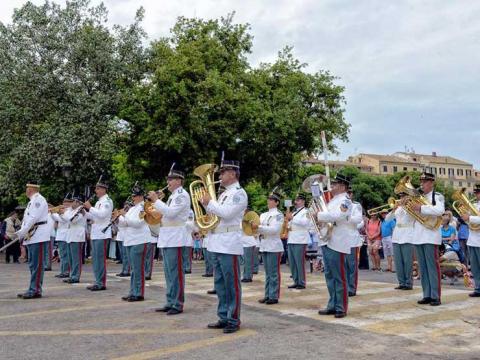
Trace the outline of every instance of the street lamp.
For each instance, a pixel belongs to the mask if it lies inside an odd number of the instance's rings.
[[[62,165],[62,174],[65,178],[69,178],[71,174],[72,167],[70,163],[67,162]]]

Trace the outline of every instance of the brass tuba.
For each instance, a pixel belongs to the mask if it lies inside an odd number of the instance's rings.
[[[461,216],[468,214],[475,216],[480,216],[480,212],[477,209],[471,202],[465,194],[466,188],[462,188],[461,190],[456,190],[452,195],[453,202],[452,206],[457,213]],[[469,228],[474,231],[480,231],[480,224],[469,224]]]
[[[201,179],[193,181],[190,185],[190,195],[192,200],[192,204],[195,216],[195,220],[200,230],[212,230],[218,225],[219,221],[218,216],[211,214],[207,214],[201,202],[201,199],[205,193],[209,194],[212,200],[216,200],[216,195],[214,175],[218,168],[218,166],[214,164],[203,164],[194,169],[193,173]]]
[[[320,241],[328,241],[331,237],[333,229],[333,223],[327,223],[319,222],[317,216],[318,212],[324,212],[328,211],[326,201],[323,190],[323,181],[326,177],[322,174],[314,174],[305,179],[302,184],[302,188],[305,192],[312,193],[312,198],[307,209],[307,213],[311,221],[318,236]]]
[[[442,220],[440,216],[430,216],[422,215],[413,210],[412,205],[417,204],[422,205],[431,205],[424,196],[422,196],[418,190],[414,188],[410,181],[410,176],[406,175],[399,181],[394,190],[395,194],[403,193],[407,194],[406,202],[403,207],[413,218],[427,228],[433,230],[439,229]]]

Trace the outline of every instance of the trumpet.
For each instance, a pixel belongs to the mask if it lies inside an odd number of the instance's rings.
[[[58,213],[59,213],[59,212],[64,210],[64,205],[59,205],[51,208],[49,208],[49,212],[53,214]]]
[[[367,211],[367,213],[369,216],[376,215],[380,213],[384,210],[388,210],[389,211],[399,204],[400,200],[390,197],[387,202],[388,203],[371,209]]]
[[[157,193],[158,197],[159,200],[163,200],[165,197],[166,196],[164,191],[168,188],[168,185],[163,188],[159,190],[155,191]],[[149,199],[147,198],[147,200],[151,200]]]

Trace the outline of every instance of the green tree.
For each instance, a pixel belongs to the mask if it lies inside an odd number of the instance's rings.
[[[343,88],[334,84],[335,78],[326,72],[311,74],[304,72],[304,65],[294,58],[290,48],[283,49],[275,63],[262,65],[255,69],[250,66],[246,57],[251,51],[253,41],[247,24],[235,24],[232,15],[218,20],[208,20],[179,18],[169,37],[155,41],[152,45],[146,76],[126,98],[120,117],[128,122],[130,140],[128,152],[131,165],[143,178],[152,179],[164,176],[173,161],[179,163],[189,173],[196,166],[206,162],[218,162],[222,150],[226,151],[226,158],[236,158],[242,162],[242,181],[257,180],[269,189],[279,183],[291,182],[295,177],[302,156],[318,150],[320,130],[328,130],[330,149],[334,150],[332,139],[347,140],[348,127],[343,118]]]
[[[107,27],[107,9],[102,5],[91,7],[88,0],[68,1],[64,7],[51,2],[38,6],[28,2],[14,12],[11,24],[0,24],[0,123],[3,130],[0,134],[0,192],[2,196],[2,204],[20,193],[26,181],[33,179],[41,181],[51,201],[58,201],[64,192],[75,186],[94,183],[100,174],[110,175],[112,163],[121,143],[124,139],[125,132],[117,116],[123,94],[143,76],[145,51],[142,45],[144,33],[140,25],[144,13],[141,8],[137,13],[134,23],[126,27],[114,26],[112,30]],[[67,179],[63,178],[65,168],[70,168],[72,176]]]

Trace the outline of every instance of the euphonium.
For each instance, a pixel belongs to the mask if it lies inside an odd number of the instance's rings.
[[[333,223],[327,223],[319,222],[317,215],[319,212],[323,212],[327,211],[327,207],[323,194],[318,197],[313,197],[307,209],[307,213],[310,219],[314,226],[315,231],[319,237],[319,240],[324,241],[328,241],[331,236],[333,228]]]
[[[417,189],[414,188],[410,181],[410,176],[406,175],[399,181],[394,190],[395,194],[403,193],[407,194],[406,201],[402,206],[413,218],[427,228],[433,230],[438,229],[440,226],[442,221],[440,216],[428,216],[417,213],[412,207],[414,204],[425,205],[431,205],[420,193]]]
[[[203,164],[194,169],[194,174],[201,179],[193,181],[190,185],[190,195],[192,200],[192,204],[195,216],[195,220],[200,230],[210,230],[215,228],[219,222],[219,218],[215,215],[211,214],[207,214],[201,202],[201,200],[205,193],[209,194],[212,200],[217,200],[215,186],[214,175],[218,168],[218,166],[214,164]]]
[[[475,216],[480,216],[480,212],[477,209],[471,202],[465,194],[466,188],[462,188],[461,190],[456,190],[452,195],[453,202],[452,206],[457,213],[461,216],[468,214]],[[480,224],[473,224],[469,223],[469,228],[474,231],[480,231]]]

